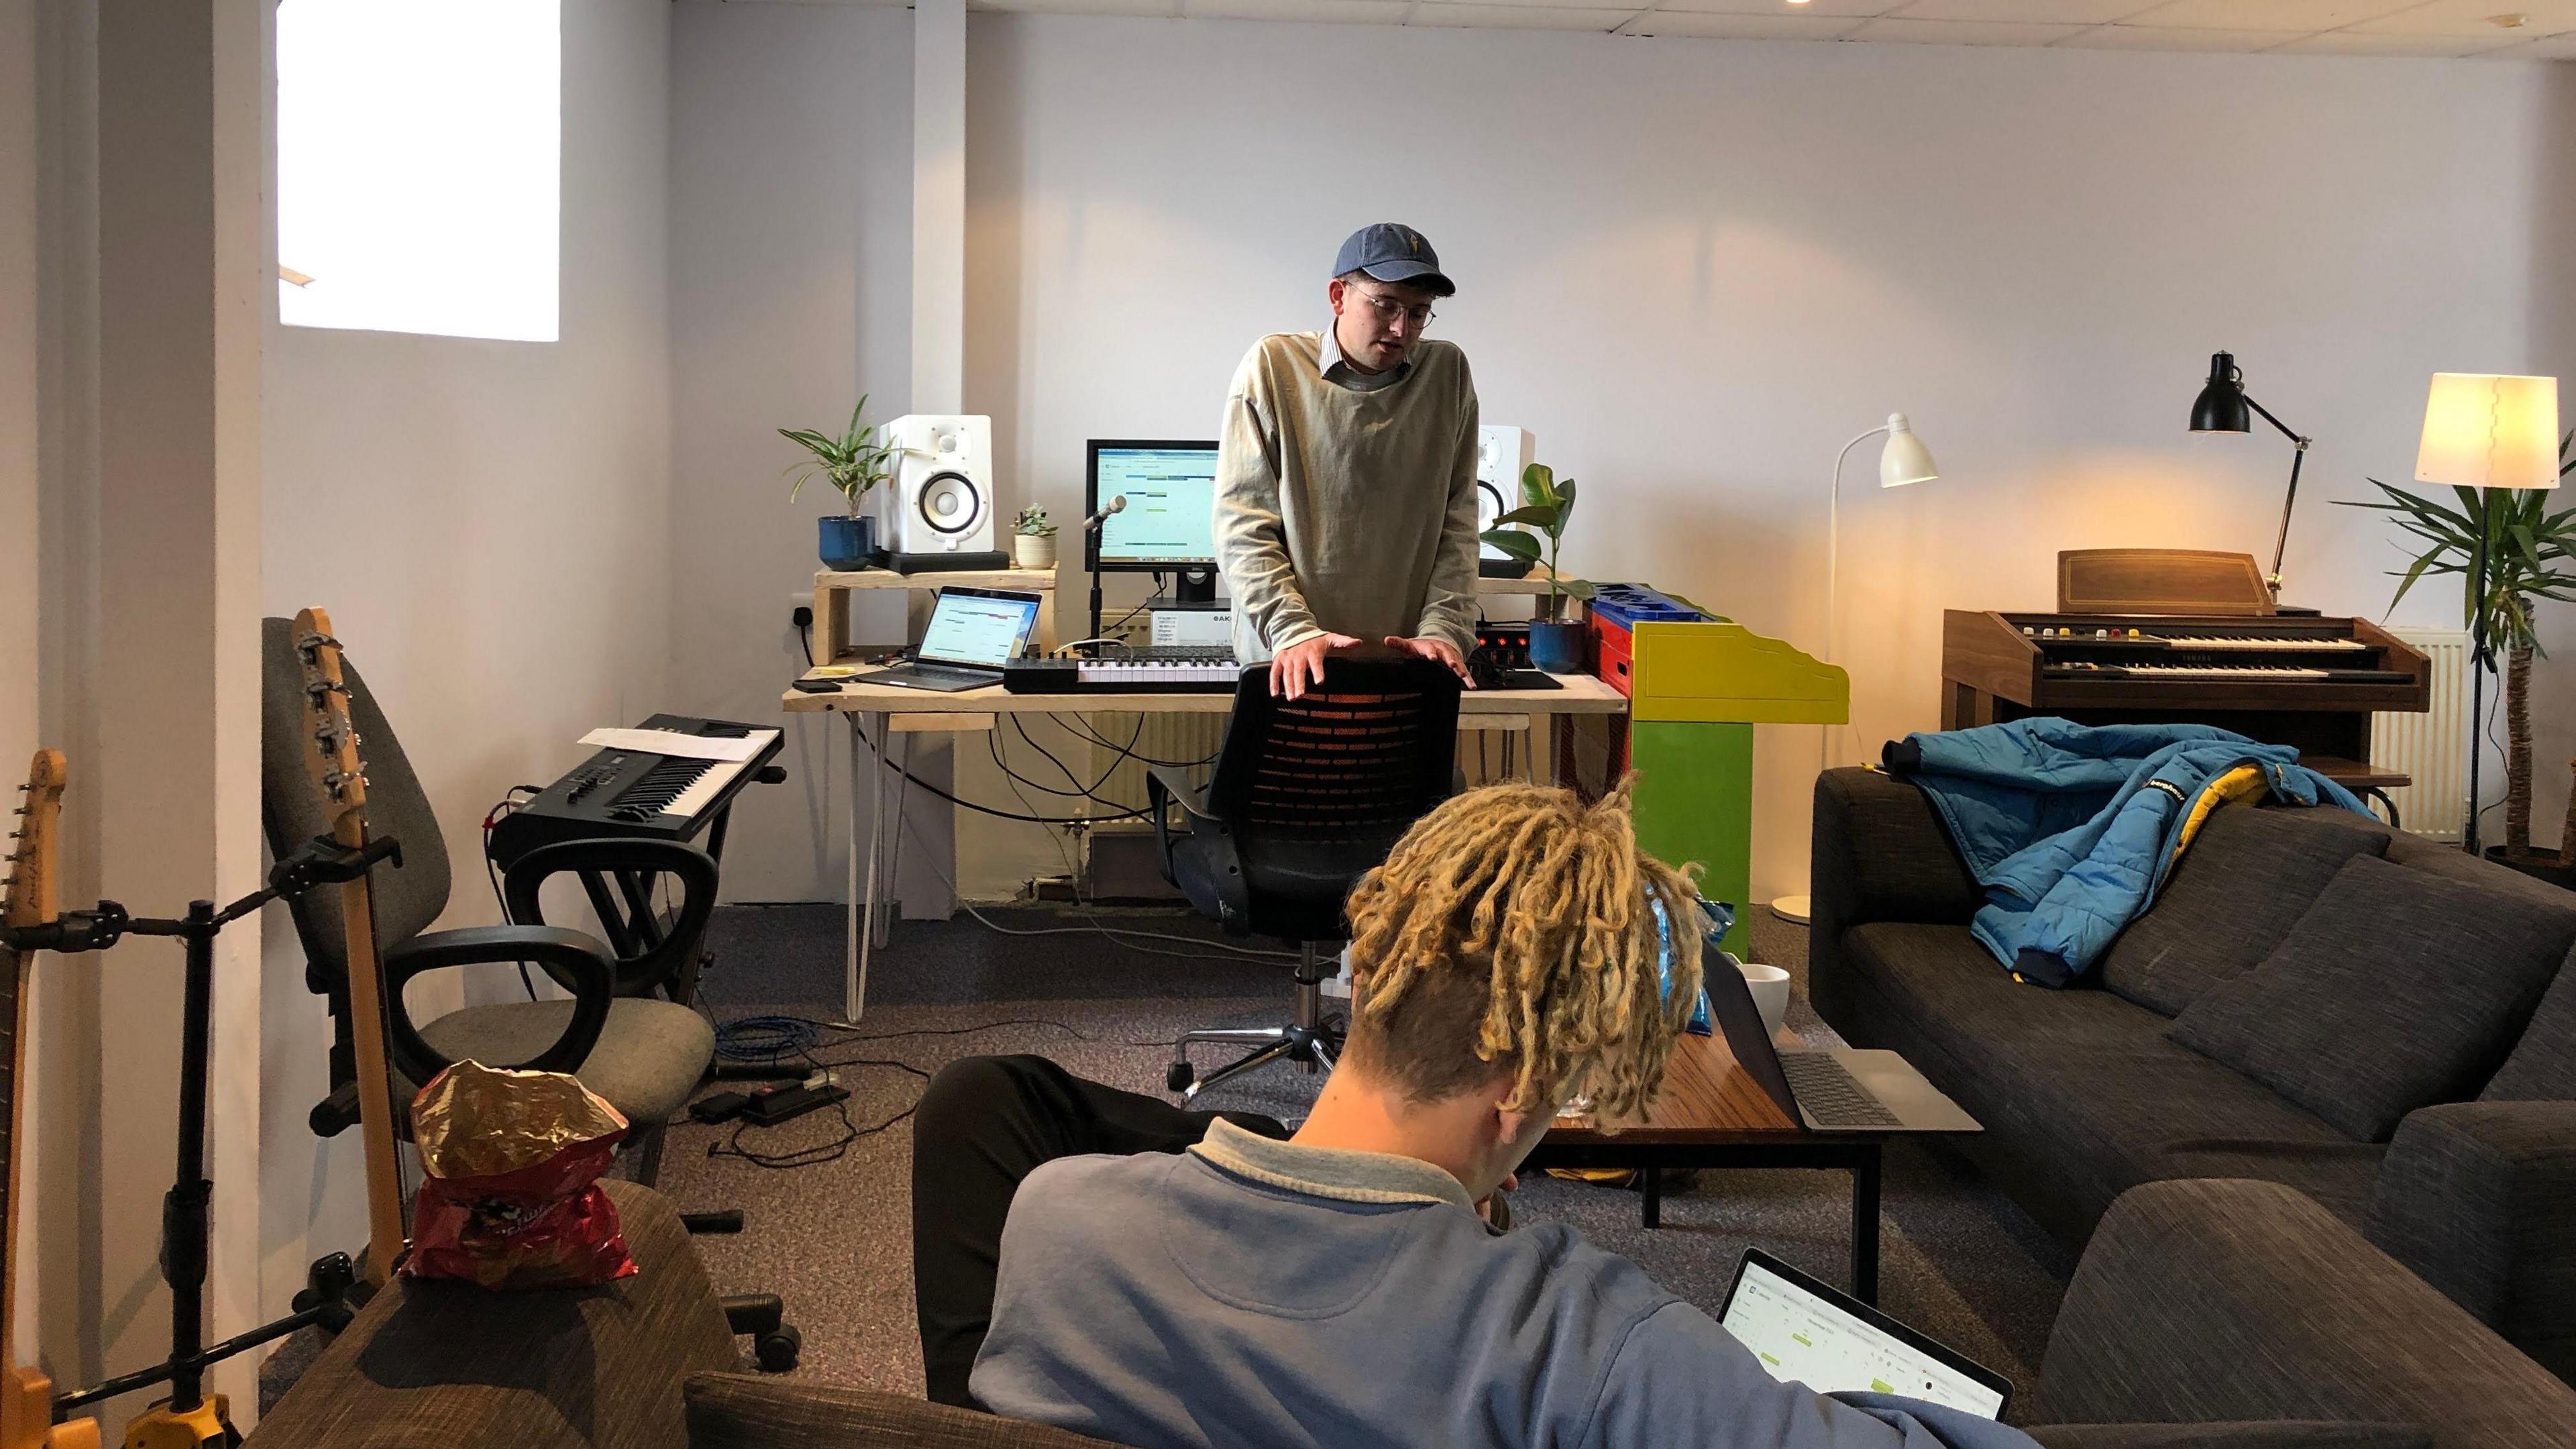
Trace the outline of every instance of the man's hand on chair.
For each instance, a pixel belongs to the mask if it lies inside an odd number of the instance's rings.
[[[1305,639],[1281,651],[1272,659],[1269,680],[1271,695],[1294,700],[1302,697],[1309,688],[1319,688],[1323,680],[1324,657],[1329,651],[1357,647],[1361,642],[1357,637],[1325,632]]]
[[[1473,689],[1475,686],[1464,658],[1453,644],[1441,638],[1388,636],[1383,641],[1386,646],[1442,664],[1458,677],[1466,688]]]

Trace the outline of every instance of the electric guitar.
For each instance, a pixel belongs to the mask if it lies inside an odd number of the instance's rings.
[[[385,1284],[406,1242],[386,1044],[386,1020],[368,880],[363,876],[342,886],[346,971],[371,1235],[362,1270],[363,1280],[376,1287]],[[303,677],[308,769],[325,797],[333,823],[332,838],[345,847],[367,845],[364,766],[348,711],[340,647],[325,610],[311,607],[295,616],[294,637]]]
[[[98,1449],[100,1438],[96,1421],[85,1418],[58,1425],[52,1422],[52,1384],[43,1371],[19,1365],[15,1338],[21,1186],[17,1154],[24,1122],[22,1082],[33,952],[15,952],[0,943],[0,1026],[8,1035],[0,1052],[0,1203],[0,1449]],[[22,930],[47,925],[58,919],[57,823],[67,776],[65,758],[59,750],[37,750],[23,791],[27,800],[14,811],[18,824],[0,908],[0,925]]]

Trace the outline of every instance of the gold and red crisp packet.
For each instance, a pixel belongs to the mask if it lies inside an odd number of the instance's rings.
[[[465,1279],[495,1291],[596,1285],[635,1272],[613,1203],[597,1183],[629,1125],[615,1109],[568,1074],[487,1068],[469,1059],[446,1068],[419,1092],[412,1105],[413,1136],[426,1174],[417,1193],[407,1277]]]

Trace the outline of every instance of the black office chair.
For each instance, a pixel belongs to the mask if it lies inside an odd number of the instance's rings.
[[[1406,831],[1452,792],[1460,683],[1446,668],[1416,657],[1371,652],[1327,657],[1322,687],[1295,701],[1271,697],[1266,666],[1247,667],[1237,684],[1231,725],[1204,795],[1175,766],[1152,767],[1148,793],[1166,877],[1230,935],[1277,937],[1299,948],[1293,1021],[1283,1028],[1188,1030],[1177,1042],[1166,1085],[1188,1096],[1272,1061],[1293,1060],[1310,1073],[1333,1066],[1344,1036],[1339,1020],[1324,1013],[1322,986],[1339,954],[1317,949],[1348,940],[1343,901],[1360,877],[1383,860]],[[1196,1042],[1252,1047],[1250,1054],[1199,1079],[1187,1053]],[[1173,803],[1188,817],[1185,833],[1170,829]]]
[[[452,870],[435,814],[391,727],[353,664],[343,660],[349,707],[368,772],[371,832],[399,839],[402,865],[378,864],[371,877],[396,1102],[407,1104],[417,1087],[456,1060],[470,1058],[490,1066],[571,1072],[630,1122],[629,1173],[649,1186],[657,1175],[666,1122],[685,1105],[713,1064],[714,1028],[687,1000],[719,877],[708,854],[684,843],[640,840],[569,841],[542,847],[511,863],[503,885],[513,925],[428,932],[449,901]],[[330,828],[324,802],[307,771],[302,679],[289,619],[263,620],[263,822],[272,852],[281,855]],[[309,1115],[317,1135],[334,1136],[356,1122],[355,1070],[339,892],[300,894],[288,906],[307,960],[307,987],[328,998],[334,1025],[329,1094]],[[648,941],[628,940],[624,958],[589,934],[544,924],[537,897],[546,878],[566,871],[674,881],[678,903]],[[427,971],[474,964],[532,962],[573,994],[571,1000],[515,1001],[469,1006],[425,1023],[414,1022],[402,988]]]

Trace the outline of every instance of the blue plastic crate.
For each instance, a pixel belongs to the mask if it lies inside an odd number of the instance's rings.
[[[1650,621],[1705,621],[1710,617],[1700,610],[1679,602],[1640,584],[1626,583],[1600,583],[1588,606],[1592,615],[1618,627],[1632,629],[1636,623]]]

